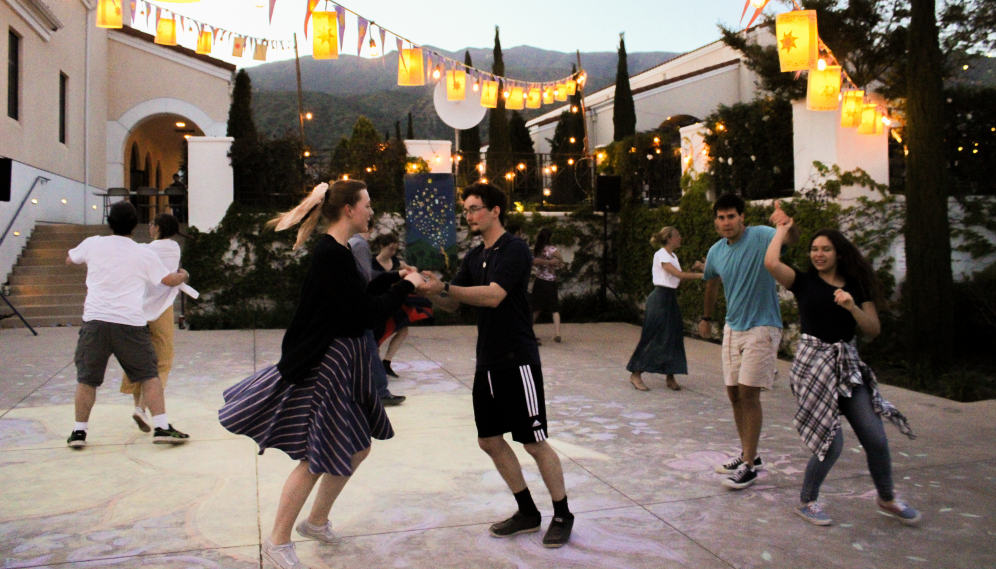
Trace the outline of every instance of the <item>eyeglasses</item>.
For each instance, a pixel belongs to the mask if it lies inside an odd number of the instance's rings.
[[[464,209],[463,216],[474,215],[483,210],[487,210],[488,208],[481,206],[469,206]]]

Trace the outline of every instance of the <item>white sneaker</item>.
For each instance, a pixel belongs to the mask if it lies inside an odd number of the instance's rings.
[[[302,536],[312,538],[327,544],[337,544],[341,542],[341,537],[333,531],[331,521],[328,521],[322,526],[311,525],[306,519],[300,522],[296,527],[296,531]]]
[[[133,412],[132,417],[138,427],[141,431],[147,433],[152,431],[152,425],[146,416],[144,412],[140,414],[137,410]]]
[[[268,536],[263,542],[261,550],[263,557],[280,569],[308,569],[308,567],[302,563],[297,556],[293,542],[278,546],[273,544]]]

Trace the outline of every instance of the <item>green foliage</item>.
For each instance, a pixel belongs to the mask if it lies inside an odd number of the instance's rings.
[[[512,149],[509,134],[504,97],[499,95],[496,108],[490,109],[489,113],[489,138],[486,165],[486,175],[490,182],[511,194],[512,188],[505,178],[505,174],[513,169]],[[495,32],[495,39],[493,52],[494,56],[492,71],[495,76],[501,77],[505,76],[505,69],[499,35],[499,30],[496,25]],[[506,85],[499,84],[499,91],[505,90]]]
[[[279,208],[288,206],[301,195],[303,187],[301,163],[303,151],[298,137],[293,134],[282,138],[263,140],[244,138],[234,140],[229,153],[233,165],[234,198],[237,202],[259,206]]]
[[[584,137],[585,129],[582,115],[580,111],[580,90],[569,98],[569,109],[561,113],[551,141],[551,167],[554,173],[551,185],[551,196],[549,201],[556,203],[576,203],[588,187],[579,181],[588,173],[587,165],[581,160],[584,156]],[[577,69],[572,66],[572,75]]]
[[[968,195],[996,195],[996,130],[996,88],[978,89],[957,88],[946,90],[944,149],[950,186],[949,194],[957,196]]]
[[[635,105],[629,79],[624,34],[620,34],[620,39],[618,51],[618,63],[613,104],[613,122],[614,130],[613,141],[619,141],[636,134],[636,118]]]
[[[253,328],[283,328],[289,324],[300,292],[301,284],[310,264],[310,257],[305,253],[291,250],[297,233],[291,230],[279,232],[263,228],[265,222],[273,217],[275,212],[255,209],[234,202],[216,230],[205,233],[191,227],[183,253],[184,265],[194,278],[191,284],[201,291],[200,299],[188,300],[187,319],[192,329]]]
[[[731,107],[721,106],[703,121],[708,129],[704,138],[711,158],[710,168],[717,194],[728,193],[738,194],[746,199],[759,199],[779,197],[792,195],[794,186],[793,125],[791,104],[786,99],[767,98],[748,103],[740,103]]]
[[[253,118],[252,101],[252,86],[250,77],[244,68],[236,74],[228,120],[226,136],[233,137],[237,139],[256,140],[257,136],[256,126]]]
[[[344,176],[366,182],[375,211],[404,211],[403,181],[406,170],[410,163],[420,167],[424,162],[412,162],[407,159],[407,152],[403,142],[396,140],[382,141],[371,121],[362,116],[357,119],[350,140],[343,139],[334,151],[325,178],[331,180],[339,179]]]

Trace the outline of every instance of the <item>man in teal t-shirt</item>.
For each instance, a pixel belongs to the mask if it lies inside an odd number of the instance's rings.
[[[723,481],[723,485],[733,489],[747,488],[757,480],[756,470],[764,466],[757,450],[762,424],[760,392],[771,388],[774,378],[782,328],[776,282],[764,266],[765,252],[775,233],[775,228],[764,226],[744,227],[745,202],[734,194],[724,194],[714,203],[715,225],[722,238],[711,247],[707,255],[703,278],[706,282],[704,312],[698,329],[703,337],[710,337],[712,316],[720,282],[724,285],[727,302],[726,324],[723,331],[722,358],[724,381],[733,408],[734,418],[742,446],[742,454],[727,463],[716,467],[716,472],[733,475]],[[789,219],[777,203],[771,222],[777,225]],[[793,227],[787,241],[794,244],[799,232]]]

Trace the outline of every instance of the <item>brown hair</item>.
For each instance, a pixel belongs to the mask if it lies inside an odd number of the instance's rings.
[[[666,245],[671,237],[677,230],[674,226],[666,226],[652,236],[649,243],[653,246],[660,248]]]
[[[158,239],[167,239],[177,234],[179,230],[179,224],[177,220],[172,214],[165,213],[156,214],[152,224],[158,227]]]
[[[318,198],[319,186],[295,208],[276,217],[267,223],[267,227],[274,227],[279,231],[290,227],[301,222],[294,248],[299,248],[311,235],[318,223],[320,218],[324,218],[329,224],[334,223],[340,219],[344,207],[348,205],[355,205],[360,199],[360,192],[367,189],[366,183],[358,180],[337,180],[327,187],[319,203]]]

